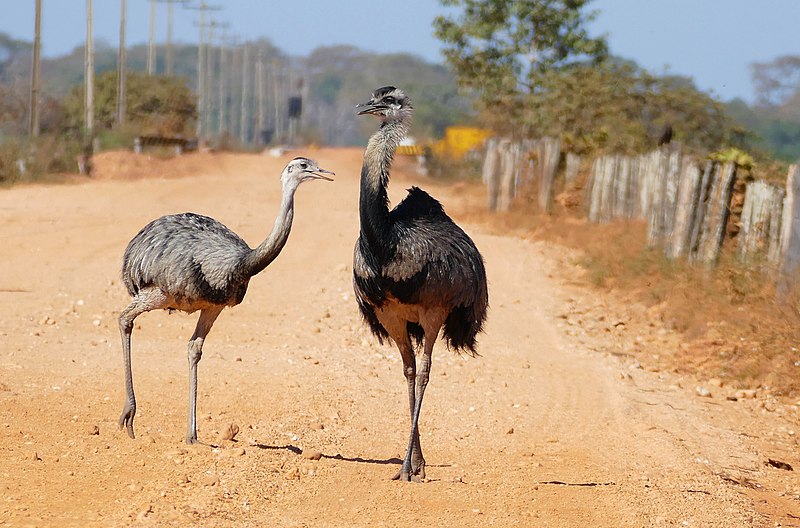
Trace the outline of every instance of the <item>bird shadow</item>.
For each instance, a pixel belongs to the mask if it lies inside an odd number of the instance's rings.
[[[364,464],[389,465],[402,465],[403,460],[397,457],[393,457],[385,459],[381,459],[358,457],[347,457],[340,454],[331,455],[322,453],[320,457],[325,459]],[[267,450],[286,450],[300,456],[304,450],[294,445],[289,444],[281,446],[264,444],[260,443],[250,444],[260,449]],[[427,464],[428,467],[439,467],[437,468],[451,467],[451,464]]]
[[[296,446],[289,444],[281,446],[276,446],[263,444],[259,443],[251,444],[254,447],[265,450],[286,450],[298,455],[302,454],[303,450]]]
[[[341,461],[358,463],[371,464],[388,465],[392,464],[397,465],[401,465],[403,461],[397,457],[393,457],[388,459],[375,459],[359,457],[346,457],[340,454],[330,455],[322,454],[322,458]]]

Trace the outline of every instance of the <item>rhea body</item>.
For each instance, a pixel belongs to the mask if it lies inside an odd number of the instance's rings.
[[[360,230],[354,253],[354,287],[361,314],[375,336],[381,341],[391,339],[400,350],[408,391],[411,425],[408,448],[402,466],[394,479],[419,481],[425,478],[425,461],[421,450],[418,425],[424,393],[429,379],[433,346],[440,333],[448,346],[458,352],[476,355],[476,336],[482,329],[488,306],[488,293],[483,259],[471,238],[445,213],[440,203],[423,190],[412,186],[404,200],[390,211],[387,189],[393,157],[398,144],[406,135],[412,116],[411,102],[402,90],[389,86],[375,90],[369,102],[357,106],[359,115],[370,114],[378,118],[381,127],[371,137],[365,152],[360,181]]]
[[[188,344],[189,380],[189,404],[186,443],[197,443],[196,417],[197,367],[202,355],[203,342],[223,308],[241,303],[246,293],[250,278],[265,269],[280,253],[287,241],[293,220],[295,191],[302,182],[314,179],[331,180],[325,175],[334,173],[320,168],[315,161],[299,157],[290,161],[281,174],[282,198],[279,212],[270,235],[255,248],[250,248],[242,238],[213,218],[193,213],[186,213],[163,216],[149,223],[129,242],[123,256],[122,279],[132,300],[119,316],[125,375],[126,402],[119,420],[120,429],[126,426],[129,437],[135,438],[133,425],[136,409],[131,367],[131,337],[135,318],[145,312],[161,309],[200,313],[196,328]]]

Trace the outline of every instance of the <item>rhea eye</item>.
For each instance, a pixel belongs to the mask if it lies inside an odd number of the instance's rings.
[[[308,168],[308,165],[305,163],[301,163],[300,166],[300,168],[304,170]]]
[[[384,98],[384,102],[388,104],[394,104],[396,103],[396,99],[395,98],[391,96],[388,96]]]

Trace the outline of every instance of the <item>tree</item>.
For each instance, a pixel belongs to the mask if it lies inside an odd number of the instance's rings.
[[[675,139],[691,149],[707,152],[728,145],[735,135],[735,130],[722,105],[708,95],[697,89],[690,78],[675,76],[653,76],[630,61],[612,59],[596,65],[584,63],[576,64],[543,75],[540,90],[534,95],[528,119],[540,134],[558,136],[565,140],[568,150],[584,153],[595,151],[634,153],[645,151],[656,146],[658,137],[668,124],[675,129]]]
[[[767,107],[772,106],[779,106],[800,92],[800,56],[781,56],[769,62],[763,63],[752,63],[751,68],[751,74],[756,93],[758,105]]]
[[[139,72],[129,72],[126,77],[126,122],[140,133],[162,135],[181,135],[188,136],[193,133],[197,112],[195,97],[184,77],[156,76],[149,76]],[[117,88],[115,71],[108,71],[96,77],[95,92],[95,111],[96,127],[100,130],[111,129],[115,122]],[[74,130],[80,130],[83,125],[83,94],[82,87],[75,87],[67,99],[66,104],[70,127]]]
[[[596,16],[593,12],[585,12],[584,7],[591,0],[441,0],[443,5],[463,9],[459,17],[438,16],[434,21],[435,35],[445,43],[445,57],[454,70],[461,86],[473,92],[478,98],[484,108],[503,116],[503,121],[512,125],[531,124],[531,118],[519,111],[535,101],[535,97],[541,89],[546,75],[550,72],[561,70],[576,62],[602,59],[608,53],[604,38],[590,38],[584,26]]]

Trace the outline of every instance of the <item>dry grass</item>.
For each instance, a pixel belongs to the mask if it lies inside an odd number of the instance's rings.
[[[735,255],[735,239],[727,239],[718,266],[712,270],[680,260],[671,262],[658,249],[647,249],[645,241],[646,227],[643,222],[617,222],[606,225],[589,224],[580,208],[581,189],[560,196],[556,210],[550,215],[539,214],[524,196],[519,199],[511,212],[492,214],[485,212],[485,193],[478,184],[469,191],[469,217],[497,231],[555,243],[578,250],[577,264],[586,270],[583,280],[585,286],[614,294],[624,301],[642,303],[649,307],[656,307],[662,324],[681,335],[683,344],[675,355],[664,354],[665,368],[706,378],[718,377],[737,387],[764,388],[777,395],[800,396],[800,297],[777,301],[774,276],[758,263],[746,266]]]

